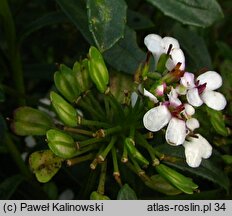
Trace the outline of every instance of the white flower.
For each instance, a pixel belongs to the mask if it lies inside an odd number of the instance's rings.
[[[188,89],[186,95],[188,103],[194,106],[198,107],[200,106],[204,103],[209,107],[215,110],[222,110],[225,108],[226,104],[226,100],[224,96],[220,93],[215,91],[214,90],[218,89],[222,84],[222,79],[220,75],[217,72],[213,71],[208,71],[204,73],[197,77],[196,82],[194,80],[194,75],[190,73],[186,72],[182,78],[181,79],[181,85],[186,87]]]
[[[154,132],[158,131],[164,127],[168,124],[165,137],[167,142],[171,145],[179,145],[183,144],[186,136],[186,128],[185,123],[184,121],[173,116],[165,105],[160,105],[151,109],[144,115],[143,120],[143,121],[145,128],[153,132]]]
[[[139,92],[150,99],[150,100],[154,102],[155,104],[159,102],[156,96],[152,94],[152,93],[148,91],[144,88],[143,89],[142,85],[139,85],[138,88]]]
[[[166,68],[170,71],[178,64],[176,63],[181,63],[180,70],[184,70],[185,66],[185,58],[183,52],[180,48],[178,41],[174,38],[170,37],[166,37],[162,38],[158,35],[156,34],[150,34],[145,37],[144,42],[148,49],[153,55],[153,57],[154,55],[156,66],[160,57],[163,53],[167,53],[169,49],[170,45],[172,45],[170,52],[170,57],[167,61],[166,64]]]
[[[202,158],[206,159],[210,157],[212,153],[212,147],[206,139],[199,134],[196,134],[197,138],[193,137],[191,137],[190,136],[189,141],[185,141],[183,145],[185,149],[185,151],[186,161],[189,166],[195,168],[201,165]]]
[[[133,93],[132,91],[131,98],[131,106],[134,107],[138,99],[138,94],[134,91]]]

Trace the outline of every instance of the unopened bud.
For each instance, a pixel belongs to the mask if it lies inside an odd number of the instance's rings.
[[[96,48],[92,46],[89,50],[89,58],[90,58],[88,63],[89,73],[92,80],[95,84],[98,90],[102,93],[103,93],[107,90],[107,86],[109,82],[109,75],[108,71],[104,62],[104,60],[100,52]]]
[[[39,110],[29,107],[25,106],[19,108],[15,110],[13,122],[11,123],[11,127],[14,132],[18,135],[24,136],[29,135],[45,135],[47,130],[51,129],[54,126],[52,118],[47,114]]]
[[[61,121],[66,125],[72,127],[78,126],[77,125],[77,112],[75,108],[61,97],[61,96],[56,93],[52,91],[51,90],[50,97],[51,101],[54,108]]]
[[[78,146],[71,136],[67,134],[56,129],[52,129],[48,131],[47,131],[46,135],[49,148],[53,151],[54,154],[62,158],[69,159],[67,158],[72,158],[76,154]]]

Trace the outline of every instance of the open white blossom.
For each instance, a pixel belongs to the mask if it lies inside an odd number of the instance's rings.
[[[185,66],[185,57],[183,52],[180,48],[178,41],[174,38],[170,37],[165,37],[163,38],[156,34],[150,34],[145,37],[144,42],[148,49],[153,55],[153,57],[154,55],[156,66],[160,57],[164,52],[166,55],[169,50],[170,45],[172,46],[169,55],[170,53],[170,57],[167,61],[166,64],[166,68],[170,71],[178,64],[176,63],[181,63],[180,70],[184,70]]]
[[[215,90],[222,86],[222,79],[220,75],[217,72],[213,71],[208,71],[198,76],[196,80],[194,80],[194,74],[187,72],[186,71],[183,77],[182,77],[180,82],[182,86],[183,86],[187,89],[187,93],[186,95],[188,103],[194,106],[198,107],[202,105],[204,103],[209,107],[215,110],[222,110],[225,108],[226,104],[226,100],[223,94],[220,93],[213,90]]]
[[[212,147],[206,139],[199,134],[196,134],[197,137],[191,137],[190,136],[189,141],[185,141],[183,145],[185,149],[185,151],[186,161],[189,166],[195,168],[200,166],[202,159],[202,158],[206,159],[210,157],[212,153]]]

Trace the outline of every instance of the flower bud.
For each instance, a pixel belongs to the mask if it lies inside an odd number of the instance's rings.
[[[88,67],[88,61],[89,60],[85,59],[80,62],[76,62],[73,67],[73,70],[76,81],[79,89],[81,93],[87,92],[86,91],[90,88],[92,84],[89,76]]]
[[[54,155],[51,150],[45,150],[41,151],[38,151],[31,154],[29,158],[29,163],[32,170],[35,174],[38,181],[42,183],[46,183],[47,182],[58,172],[61,167],[63,159]]]
[[[198,185],[197,185],[193,182],[191,178],[186,177],[183,175],[174,170],[163,164],[161,164],[155,167],[157,171],[160,175],[174,186],[185,193],[190,194],[192,194],[194,190],[198,188]]]
[[[109,83],[109,76],[108,71],[105,64],[102,56],[100,52],[94,47],[92,45],[89,51],[89,59],[90,57],[88,64],[89,73],[92,80],[95,84],[98,90],[102,93],[103,93],[106,91],[108,83]]]
[[[56,93],[52,91],[51,90],[50,97],[51,101],[54,108],[57,114],[63,123],[68,126],[73,127],[77,126],[77,112],[73,106],[71,105],[66,101],[59,95]]]
[[[75,78],[75,74],[74,74],[73,70],[62,64],[60,66],[60,71],[55,72],[54,77],[54,81],[56,86],[59,91],[69,102],[73,102],[77,99],[80,94],[80,92],[78,84]]]
[[[126,138],[125,141],[124,141],[127,148],[129,152],[136,160],[144,165],[149,165],[149,162],[144,157],[137,149],[134,144],[134,140],[130,138]]]
[[[29,135],[45,135],[47,130],[51,129],[54,126],[52,118],[47,114],[39,110],[29,107],[25,106],[19,108],[15,110],[13,122],[11,123],[11,127],[14,132],[18,135],[24,136]]]
[[[101,194],[96,191],[93,191],[90,196],[90,200],[109,200],[111,199],[107,196]]]
[[[62,158],[69,159],[67,158],[71,158],[76,154],[77,150],[77,145],[71,136],[67,134],[56,129],[52,129],[48,131],[47,131],[46,135],[49,148],[53,151],[54,154]]]

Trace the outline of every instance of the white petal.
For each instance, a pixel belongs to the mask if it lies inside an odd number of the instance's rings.
[[[204,73],[197,77],[197,80],[199,80],[199,84],[202,84],[207,83],[206,85],[206,89],[204,90],[214,90],[219,88],[220,86],[221,88],[222,83],[222,79],[220,75],[217,72],[213,71],[208,71]]]
[[[166,131],[166,135],[165,137],[167,142],[171,145],[180,145],[184,143],[186,135],[186,128],[185,123],[184,121],[174,117],[172,117],[169,123]]]
[[[182,102],[178,99],[178,95],[175,89],[173,87],[168,95],[169,101],[172,106],[176,107],[182,104]]]
[[[183,145],[185,148],[185,155],[187,164],[191,167],[195,168],[200,166],[202,160],[201,153],[200,154],[201,149],[196,146],[197,145],[191,142],[185,141]]]
[[[193,73],[185,72],[183,77],[181,77],[180,82],[181,84],[189,89],[195,87],[194,79],[194,75]]]
[[[187,120],[186,123],[187,128],[191,130],[192,131],[194,131],[197,127],[198,129],[200,125],[198,120],[195,118],[191,118]]]
[[[172,44],[172,49],[176,48],[174,49],[179,49],[179,44],[178,40],[174,39],[176,38],[170,37],[165,37],[162,39],[164,50],[165,48],[165,52],[166,54],[169,48],[170,44]]]
[[[154,34],[150,34],[148,35],[144,38],[144,43],[150,52],[155,53],[157,53],[162,54],[163,50],[162,45],[161,47],[162,39],[159,35]]]
[[[136,92],[132,92],[131,97],[131,106],[134,107],[136,103],[138,98],[138,94]]]
[[[190,116],[194,115],[195,111],[194,107],[193,109],[193,106],[190,105],[186,103],[187,104],[184,104],[185,109],[185,113],[189,116]]]
[[[143,91],[144,96],[148,97],[149,99],[155,103],[158,103],[158,99],[151,93],[144,88],[144,93]]]
[[[181,63],[180,70],[184,70],[185,68],[185,57],[183,51],[180,49],[173,49],[171,53],[171,58],[168,59],[166,63],[166,68],[170,71],[178,64],[176,63]]]
[[[159,106],[151,109],[144,115],[143,119],[144,127],[149,130],[153,132],[158,131],[164,127],[166,125],[167,125],[171,118],[171,114],[167,108],[166,106],[162,105]]]
[[[194,141],[198,143],[197,144],[201,149],[201,157],[205,159],[209,158],[211,156],[212,152],[212,147],[209,143],[204,137],[199,134],[195,134],[199,137],[197,138],[193,138],[196,140]]]
[[[193,89],[190,89],[187,91],[187,95],[186,95],[188,103],[192,105],[193,106],[199,107],[200,106],[204,103],[203,102],[199,95],[198,90],[197,88],[191,88]]]
[[[208,91],[204,91],[201,95],[201,98],[207,106],[215,110],[223,110],[225,107],[227,103],[225,98],[223,94],[220,93],[215,91],[207,90]]]

